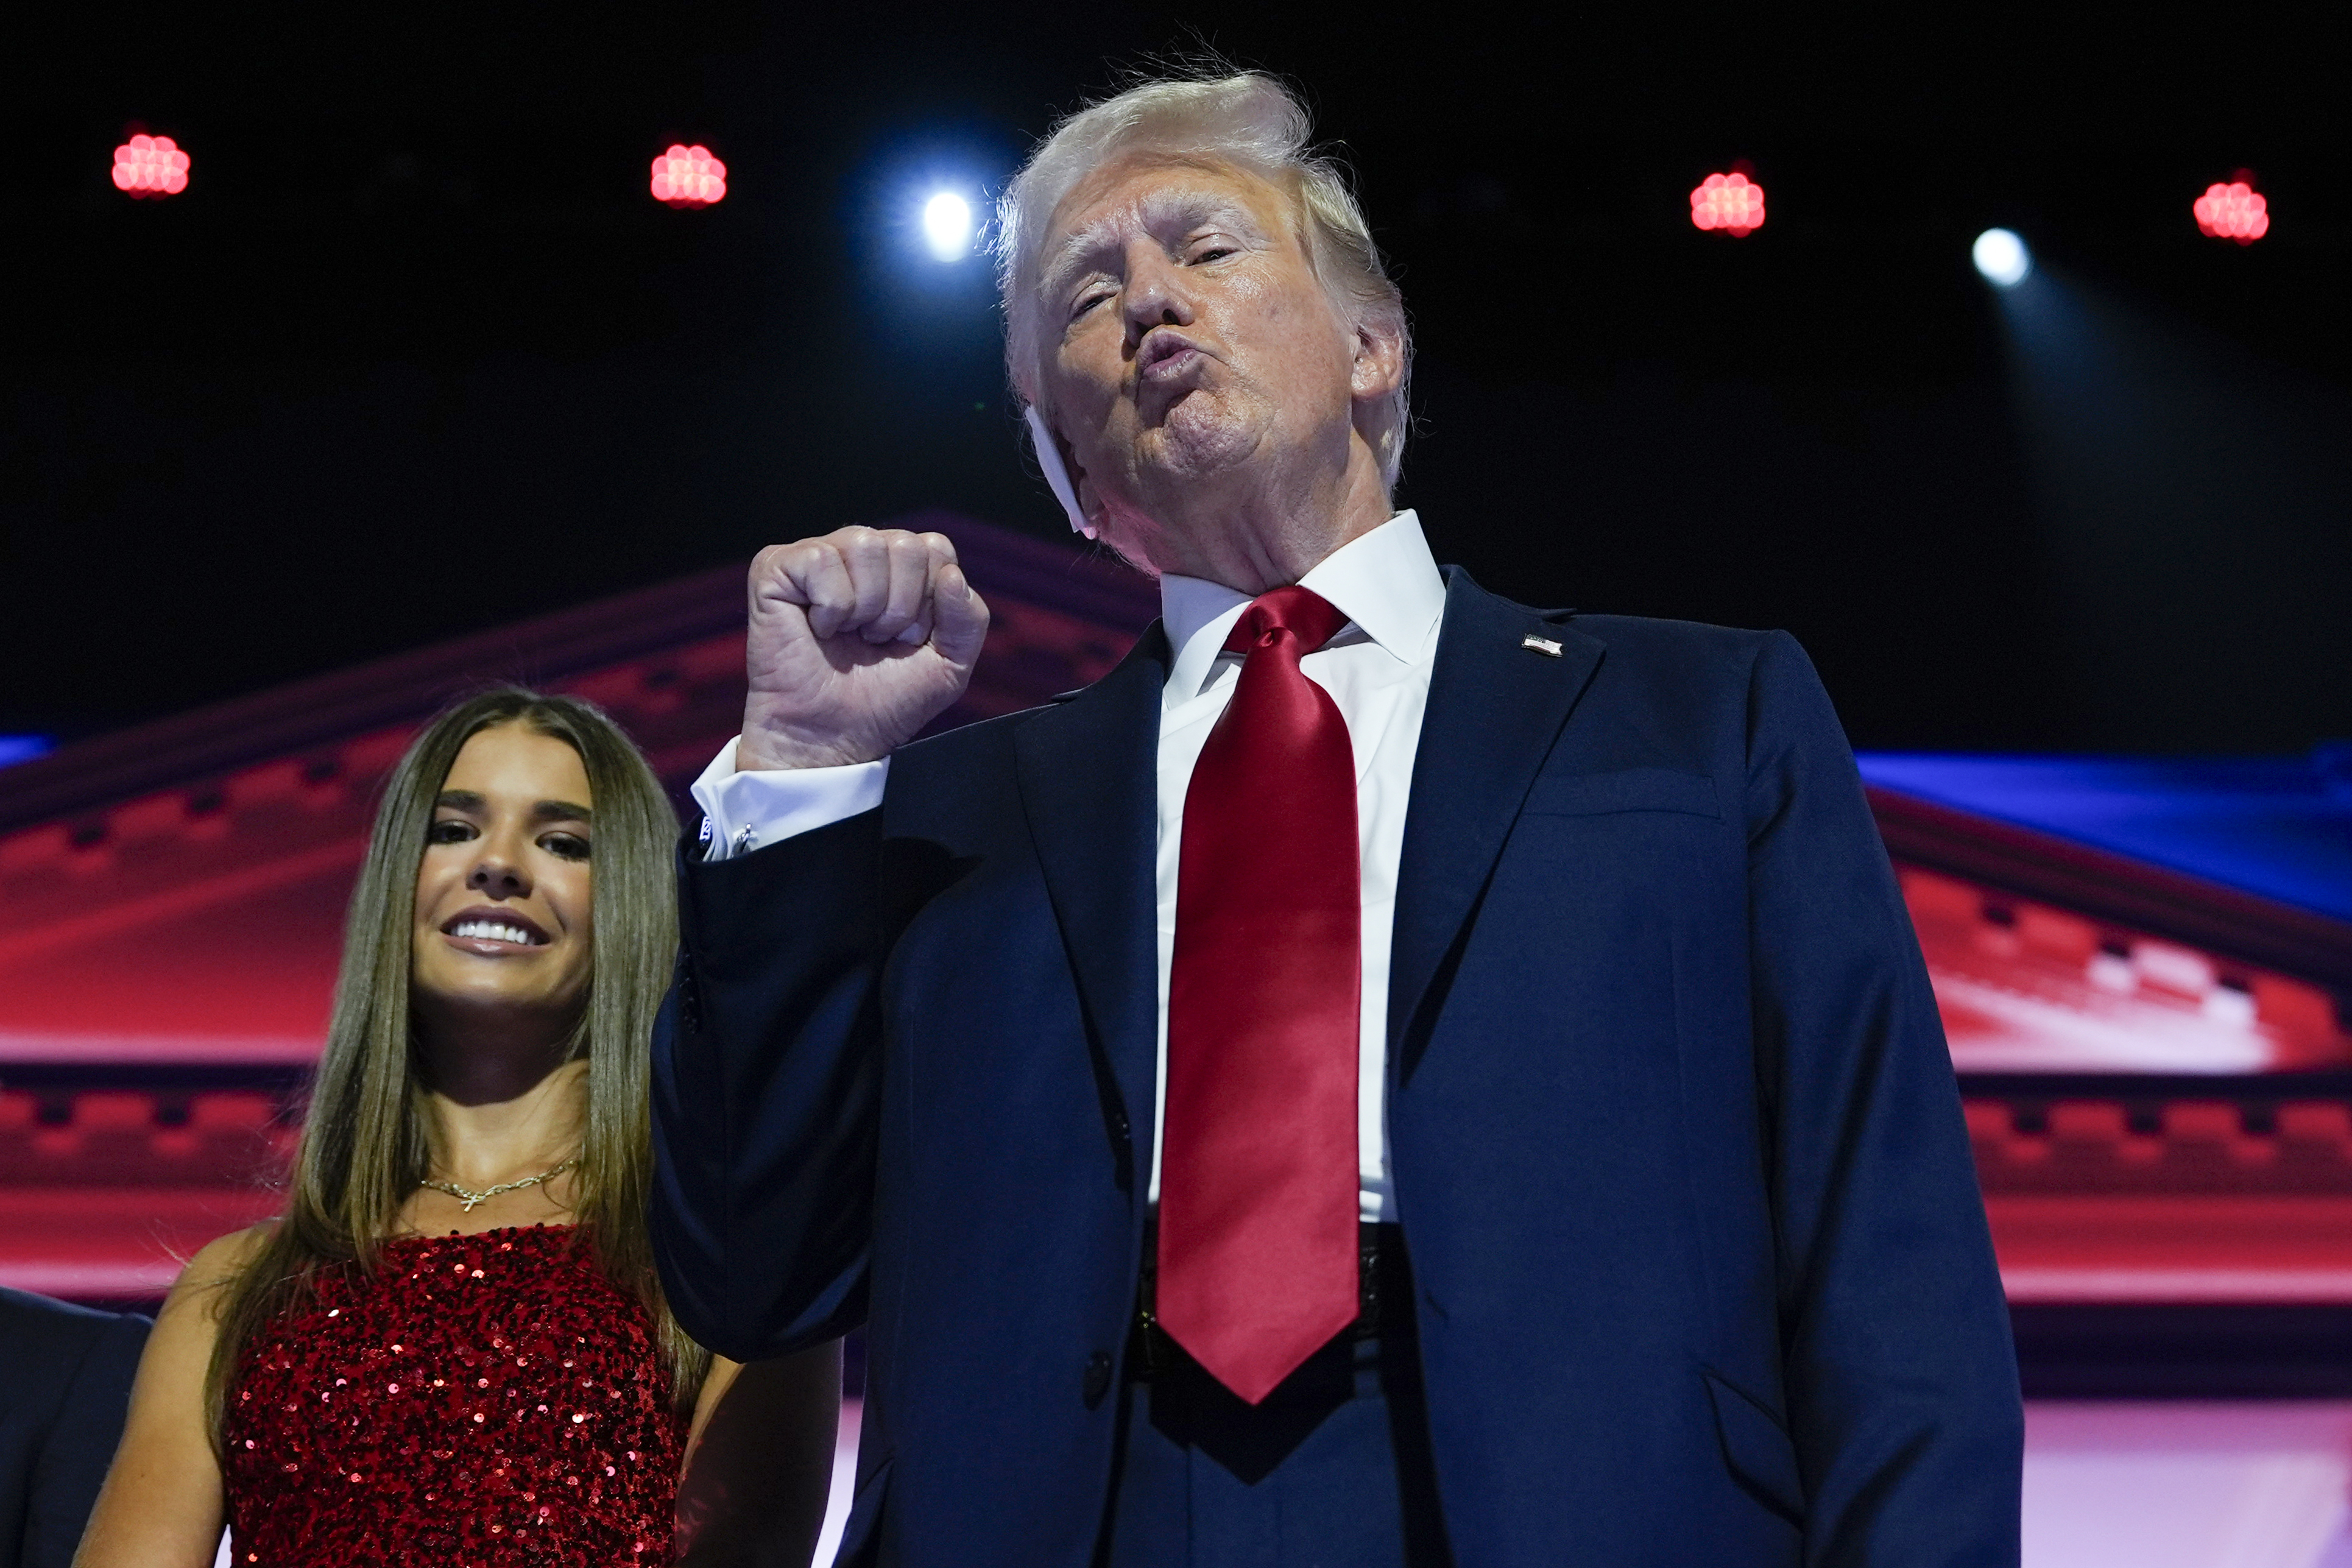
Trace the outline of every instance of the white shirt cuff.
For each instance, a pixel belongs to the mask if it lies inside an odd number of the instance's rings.
[[[821,768],[736,771],[737,740],[730,740],[692,785],[690,795],[705,814],[703,831],[707,860],[727,859],[800,834],[842,821],[881,805],[888,770],[888,757],[866,763]]]

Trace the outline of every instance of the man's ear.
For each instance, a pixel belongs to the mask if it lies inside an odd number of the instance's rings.
[[[1099,492],[1092,484],[1089,472],[1077,459],[1073,446],[1056,431],[1055,437],[1057,449],[1073,481],[1084,524],[1078,531],[1090,539],[1099,539],[1104,509]]]
[[[1402,333],[1376,324],[1360,323],[1354,330],[1355,352],[1351,368],[1351,396],[1358,401],[1379,400],[1392,395],[1402,378],[1404,368],[1404,346]]]
[[[1097,537],[1097,528],[1089,521],[1080,493],[1085,470],[1076,464],[1071,450],[1038,411],[1034,403],[1024,406],[1024,415],[1041,470],[1066,514],[1074,531],[1090,539]]]

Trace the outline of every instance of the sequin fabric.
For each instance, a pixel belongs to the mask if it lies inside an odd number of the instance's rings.
[[[537,1226],[393,1241],[374,1277],[346,1273],[323,1279],[312,1305],[266,1326],[241,1356],[225,1421],[225,1478],[234,1563],[247,1568],[500,1568],[526,1564],[668,1564],[684,1426],[674,1416],[653,1322],[639,1302],[606,1281],[567,1228]]]

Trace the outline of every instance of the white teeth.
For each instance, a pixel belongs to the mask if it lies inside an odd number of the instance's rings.
[[[525,945],[532,943],[530,934],[519,926],[482,920],[471,920],[458,922],[449,932],[455,937],[495,940]]]

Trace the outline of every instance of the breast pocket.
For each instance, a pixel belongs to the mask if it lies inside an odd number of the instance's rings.
[[[1702,1376],[1715,1413],[1725,1462],[1734,1479],[1761,1504],[1801,1530],[1806,1518],[1805,1491],[1794,1447],[1780,1418],[1750,1395],[1710,1372],[1702,1370]]]
[[[1527,815],[1564,816],[1639,812],[1666,812],[1719,819],[1721,813],[1713,779],[1705,773],[1664,767],[1643,767],[1580,774],[1546,774],[1537,779],[1523,809]]]

